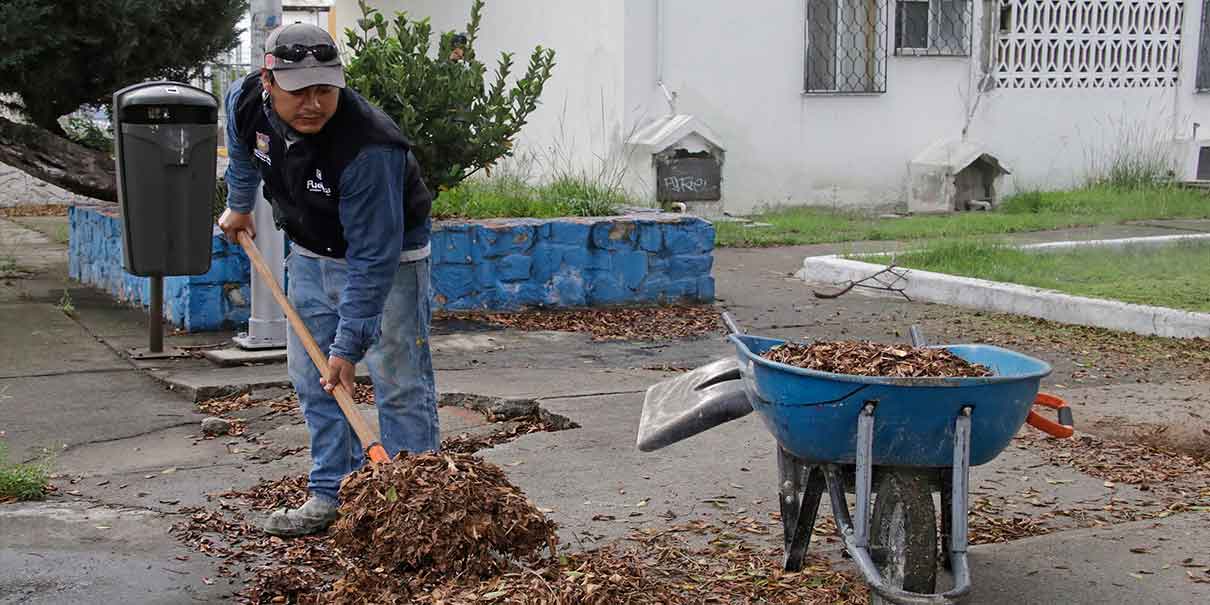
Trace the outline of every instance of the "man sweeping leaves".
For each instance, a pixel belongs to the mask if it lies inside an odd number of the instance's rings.
[[[256,189],[262,182],[277,225],[291,238],[292,246],[286,261],[289,300],[328,357],[328,372],[322,376],[310,360],[296,332],[289,330],[287,348],[289,375],[296,389],[309,432],[313,463],[308,482],[310,497],[300,508],[275,511],[267,521],[265,532],[289,538],[323,531],[336,519],[341,480],[364,463],[363,451],[331,393],[339,385],[353,391],[356,364],[364,359],[374,385],[382,442],[389,455],[435,451],[440,445],[429,337],[429,239],[432,196],[423,183],[418,163],[394,121],[347,86],[336,44],[323,28],[296,22],[273,31],[266,41],[265,68],[235,83],[226,95],[227,135],[230,164],[227,170],[228,206],[218,224],[232,242],[241,230],[255,236],[251,215]]]

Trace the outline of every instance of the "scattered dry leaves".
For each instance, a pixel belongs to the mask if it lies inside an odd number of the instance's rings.
[[[449,453],[474,453],[484,449],[490,449],[500,444],[510,442],[524,435],[540,432],[555,432],[580,426],[565,419],[556,419],[543,413],[514,419],[503,423],[504,428],[485,434],[462,433],[442,440],[441,451]]]
[[[1129,378],[1152,379],[1168,376],[1198,379],[1210,379],[1210,338],[1178,339],[1139,335],[1100,328],[1071,325],[1020,316],[1001,314],[972,313],[954,317],[945,317],[930,329],[934,339],[943,342],[963,342],[986,343],[1012,348],[1056,363],[1056,369],[1066,372],[1064,360],[1075,362],[1070,371],[1072,380],[1078,383]]]
[[[282,477],[276,480],[261,480],[256,486],[244,491],[230,491],[220,494],[219,498],[232,499],[239,499],[247,503],[252,510],[259,511],[267,511],[283,507],[296,508],[302,505],[307,496],[308,479],[306,475]]]
[[[434,314],[434,320],[456,320],[481,322],[502,327],[526,331],[553,331],[590,333],[594,341],[617,340],[648,341],[688,338],[721,332],[723,328],[718,308],[708,305],[667,305],[669,306],[595,308],[560,310],[532,310],[514,313],[484,313],[446,312]]]
[[[70,206],[55,204],[43,204],[39,205],[24,205],[0,208],[0,216],[9,217],[36,217],[59,216],[66,216]]]
[[[1053,439],[1025,432],[1022,437],[1045,459],[1052,464],[1072,467],[1083,473],[1109,482],[1108,488],[1117,483],[1131,485],[1152,493],[1167,505],[1184,503],[1190,506],[1210,506],[1210,460],[1201,460],[1192,456],[1159,449],[1152,445],[1104,439],[1078,432],[1072,439]]]

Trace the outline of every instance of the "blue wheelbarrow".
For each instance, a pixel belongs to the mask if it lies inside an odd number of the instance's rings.
[[[827,490],[839,537],[871,588],[872,603],[927,604],[953,603],[969,594],[971,581],[967,556],[968,468],[994,460],[1026,422],[1057,437],[1070,437],[1073,423],[1070,410],[1058,397],[1038,393],[1040,380],[1052,371],[1048,363],[991,345],[956,345],[942,347],[967,361],[988,366],[994,375],[975,378],[909,378],[842,375],[794,367],[766,360],[760,354],[786,341],[743,334],[728,315],[724,314],[737,357],[725,358],[648,388],[638,434],[638,449],[651,452],[756,410],[778,445],[779,498],[785,545],[783,566],[788,572],[801,570],[823,492]],[[939,542],[944,554],[941,563],[953,573],[953,589],[935,593]],[[1058,409],[1058,424],[1031,411],[1035,404]],[[942,518],[939,532],[932,492],[940,492]],[[913,345],[925,345],[917,327],[911,327]],[[845,494],[856,493],[855,510],[851,515]]]

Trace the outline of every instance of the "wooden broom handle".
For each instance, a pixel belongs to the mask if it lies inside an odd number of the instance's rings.
[[[328,372],[327,358],[323,353],[299,315],[290,303],[248,233],[242,230],[237,235],[239,242],[255,268],[269,287],[275,299],[306,349],[311,359],[321,375],[326,376]],[[363,447],[374,462],[389,462],[386,452],[378,442],[373,430],[357,410],[353,397],[343,385],[337,385],[333,393],[341,410],[356,434]]]

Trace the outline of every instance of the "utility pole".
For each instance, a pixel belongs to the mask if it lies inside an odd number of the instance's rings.
[[[244,349],[272,349],[286,347],[286,321],[283,313],[274,300],[270,287],[256,271],[251,271],[251,314],[247,333],[240,333],[234,340],[238,346]],[[276,228],[271,208],[263,196],[262,189],[258,187],[253,215],[257,247],[264,258],[279,286],[283,284],[284,235]],[[265,42],[269,34],[282,23],[282,0],[251,0],[251,51],[250,56],[252,67],[258,70],[264,66]]]

